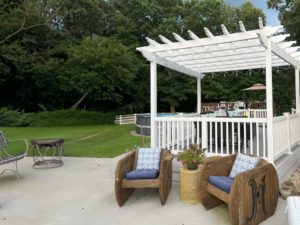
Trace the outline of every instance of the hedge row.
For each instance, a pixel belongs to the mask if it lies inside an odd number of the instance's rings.
[[[65,110],[47,111],[35,113],[26,113],[19,111],[15,110],[11,110],[7,108],[0,108],[0,126],[17,127],[21,127],[30,126],[34,127],[47,126],[61,126],[84,125],[107,124],[112,124],[114,121],[115,113],[107,113],[91,111],[79,110]]]

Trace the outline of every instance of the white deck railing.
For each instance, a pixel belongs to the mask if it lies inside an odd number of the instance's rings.
[[[273,154],[268,154],[267,143],[267,118],[241,118],[219,117],[182,117],[178,116],[170,117],[156,117],[157,138],[158,146],[162,148],[169,148],[175,154],[190,147],[191,144],[197,144],[206,149],[209,155],[225,155],[240,152],[255,155],[266,158],[273,155],[272,161],[277,159],[282,155],[289,152],[300,140],[300,114],[283,114],[285,116],[275,117],[273,121],[273,133],[274,145]]]
[[[267,120],[264,118],[234,118],[202,117],[158,117],[156,120],[158,146],[162,148],[170,148],[174,154],[188,148],[192,144],[197,144],[206,149],[208,154],[218,154],[223,155],[241,152],[258,155],[262,157],[267,157],[266,144],[266,126]]]
[[[273,120],[274,151],[274,158],[276,159],[286,153],[291,153],[291,149],[299,142],[300,138],[300,114],[293,114],[285,113],[284,115],[279,117],[275,117]]]

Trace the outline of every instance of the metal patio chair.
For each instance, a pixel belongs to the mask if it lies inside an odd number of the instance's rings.
[[[26,139],[14,139],[16,140],[7,139],[4,134],[3,131],[0,131],[0,166],[3,166],[12,163],[13,167],[14,168],[5,168],[0,174],[1,175],[6,171],[10,170],[14,172],[19,180],[20,178],[17,164],[18,160],[23,159],[27,154],[28,149],[29,147],[28,143]],[[6,149],[8,146],[9,142],[14,142],[17,141],[24,141],[26,146],[26,150],[16,154],[11,154],[6,151]]]

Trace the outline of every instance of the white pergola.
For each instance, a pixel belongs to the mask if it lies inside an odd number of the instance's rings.
[[[272,67],[277,67],[291,65],[295,68],[296,112],[300,113],[299,71],[300,65],[300,46],[294,47],[295,41],[285,41],[289,34],[282,34],[283,26],[270,27],[272,26],[264,26],[261,18],[258,18],[258,25],[259,29],[247,31],[241,21],[239,22],[240,32],[234,33],[230,33],[222,23],[221,28],[224,35],[214,36],[208,28],[203,28],[207,37],[203,38],[199,37],[191,31],[188,31],[191,40],[186,40],[174,32],[175,43],[160,34],[159,37],[162,43],[159,43],[149,38],[146,38],[150,46],[140,47],[136,49],[141,52],[146,59],[150,61],[151,67],[151,147],[156,146],[156,138],[155,119],[157,115],[157,64],[197,78],[197,111],[201,112],[201,79],[208,73],[254,69],[262,68],[266,68],[266,85],[267,107],[267,128],[268,148],[273,149],[273,106]]]

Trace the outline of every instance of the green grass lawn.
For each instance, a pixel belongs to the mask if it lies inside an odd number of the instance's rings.
[[[96,125],[92,126],[77,126],[55,127],[26,127],[22,128],[18,127],[0,127],[0,130],[3,130],[7,138],[12,139],[25,138],[29,141],[33,139],[46,138],[65,138],[65,143],[64,147],[65,151],[65,156],[86,157],[114,157],[123,153],[128,149],[129,150],[137,146],[142,146],[142,137],[133,136],[129,133],[134,129],[134,125]],[[20,151],[20,144],[11,143],[11,144],[7,151],[16,152]],[[145,138],[146,144],[149,144],[149,138]],[[31,154],[30,150],[28,154]]]

